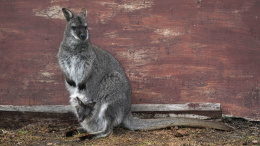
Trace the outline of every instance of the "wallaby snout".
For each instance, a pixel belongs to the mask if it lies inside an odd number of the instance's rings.
[[[80,37],[80,38],[82,41],[86,39],[86,35],[85,34],[81,34]]]
[[[85,120],[83,119],[78,119],[78,122],[81,123]]]

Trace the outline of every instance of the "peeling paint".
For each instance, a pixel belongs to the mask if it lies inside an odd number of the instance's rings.
[[[48,8],[43,10],[35,9],[34,8],[33,12],[35,16],[45,17],[47,19],[52,19],[50,18],[55,19],[64,19],[64,17],[62,13],[62,9],[61,11],[62,7],[60,6],[52,6]]]
[[[66,1],[70,1],[68,0],[52,0],[51,3],[61,2]]]
[[[55,80],[48,80],[44,79],[46,80],[40,79],[36,80],[42,83],[53,83],[51,84],[55,83],[56,84]]]
[[[110,21],[112,17],[116,15],[115,14],[110,12],[102,14],[101,14],[99,18],[100,18],[100,22],[103,24],[105,24],[109,19]]]
[[[156,33],[163,36],[168,36],[166,37],[171,36],[178,36],[183,34],[183,33],[177,30],[167,29],[158,29],[154,32]]]
[[[245,1],[245,3],[242,7],[242,11],[249,11],[256,1],[257,0],[249,0]]]
[[[161,99],[163,96],[163,94],[154,92],[152,90],[151,92],[143,91],[139,90],[141,91],[133,91],[133,94],[138,94],[145,95],[149,95],[153,97],[155,97],[159,99]],[[138,79],[139,81],[141,80],[139,79]]]
[[[55,74],[54,73],[46,72],[40,72],[37,78],[37,81],[42,82],[51,83],[55,83],[55,79],[54,81],[53,77]]]
[[[55,73],[44,72],[40,74],[44,75],[43,76],[51,78],[54,74]]]
[[[149,8],[153,6],[153,2],[151,1],[146,2],[140,1],[128,1],[122,4],[120,4],[113,2],[109,2],[105,1],[107,2],[93,2],[96,3],[103,5],[103,6],[111,8],[112,9],[106,10],[108,11],[98,12],[101,13],[99,17],[100,18],[100,22],[103,24],[107,23],[107,21],[112,19],[112,18],[116,16],[117,12],[124,10],[127,12],[133,12],[137,10]],[[116,10],[118,11],[113,11]]]
[[[121,7],[123,8],[130,12],[137,10],[148,8],[152,7],[153,3],[152,1],[145,1],[147,2],[139,1],[136,1],[128,3],[121,5],[119,5],[120,9]]]
[[[100,1],[102,2],[93,2],[96,3],[104,5],[119,5],[117,3],[105,1]]]
[[[0,38],[2,39],[11,34],[21,34],[21,31],[17,29],[11,28],[3,28],[1,29],[0,30]]]
[[[122,4],[120,4],[112,2],[94,2],[97,3],[104,5],[108,5],[106,6],[113,8],[122,9],[122,8],[129,12],[134,12],[132,11],[143,9],[152,7],[154,5],[153,1],[127,1],[126,3]]]
[[[30,81],[27,80],[23,81],[24,84],[22,88],[25,89],[27,89],[28,85],[29,87],[29,82]]]
[[[108,32],[110,33],[105,33],[104,35],[105,37],[114,38],[118,37],[118,34],[115,32]]]
[[[148,63],[151,61],[148,59],[146,59],[150,57],[149,54],[149,50],[142,49],[138,49],[137,51],[136,49],[134,53],[128,52],[119,52],[118,55],[123,56],[121,57],[128,58],[130,60],[134,61],[134,64],[137,65],[137,64],[139,65],[143,65]]]

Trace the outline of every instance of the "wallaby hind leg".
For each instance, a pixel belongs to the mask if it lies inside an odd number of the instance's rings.
[[[106,127],[105,131],[99,134],[97,134],[90,139],[95,139],[108,136],[108,135],[112,134],[113,130],[113,124],[112,124],[110,119],[107,119],[106,122]]]

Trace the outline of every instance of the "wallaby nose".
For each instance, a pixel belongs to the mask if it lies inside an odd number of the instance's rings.
[[[86,39],[86,35],[85,34],[81,34],[80,37],[83,41],[84,40]]]

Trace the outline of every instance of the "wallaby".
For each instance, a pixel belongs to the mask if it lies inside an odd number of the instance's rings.
[[[76,98],[78,102],[78,106],[76,106],[76,109],[78,117],[78,120],[81,124],[86,118],[91,117],[93,111],[93,107],[94,107],[96,103],[95,102],[91,102],[86,104],[81,101],[77,96]]]
[[[128,79],[120,63],[108,52],[91,44],[89,38],[88,26],[86,20],[86,10],[82,9],[78,15],[73,14],[70,10],[63,8],[62,11],[67,21],[67,24],[64,33],[63,41],[61,42],[58,54],[58,59],[61,70],[65,77],[65,83],[70,95],[70,102],[76,115],[81,123],[81,126],[90,134],[94,134],[95,138],[104,137],[112,133],[113,127],[121,125],[123,127],[132,130],[151,130],[175,126],[206,127],[229,131],[233,128],[223,124],[222,124],[201,120],[182,118],[147,119],[140,119],[132,116],[131,109],[131,87]]]

